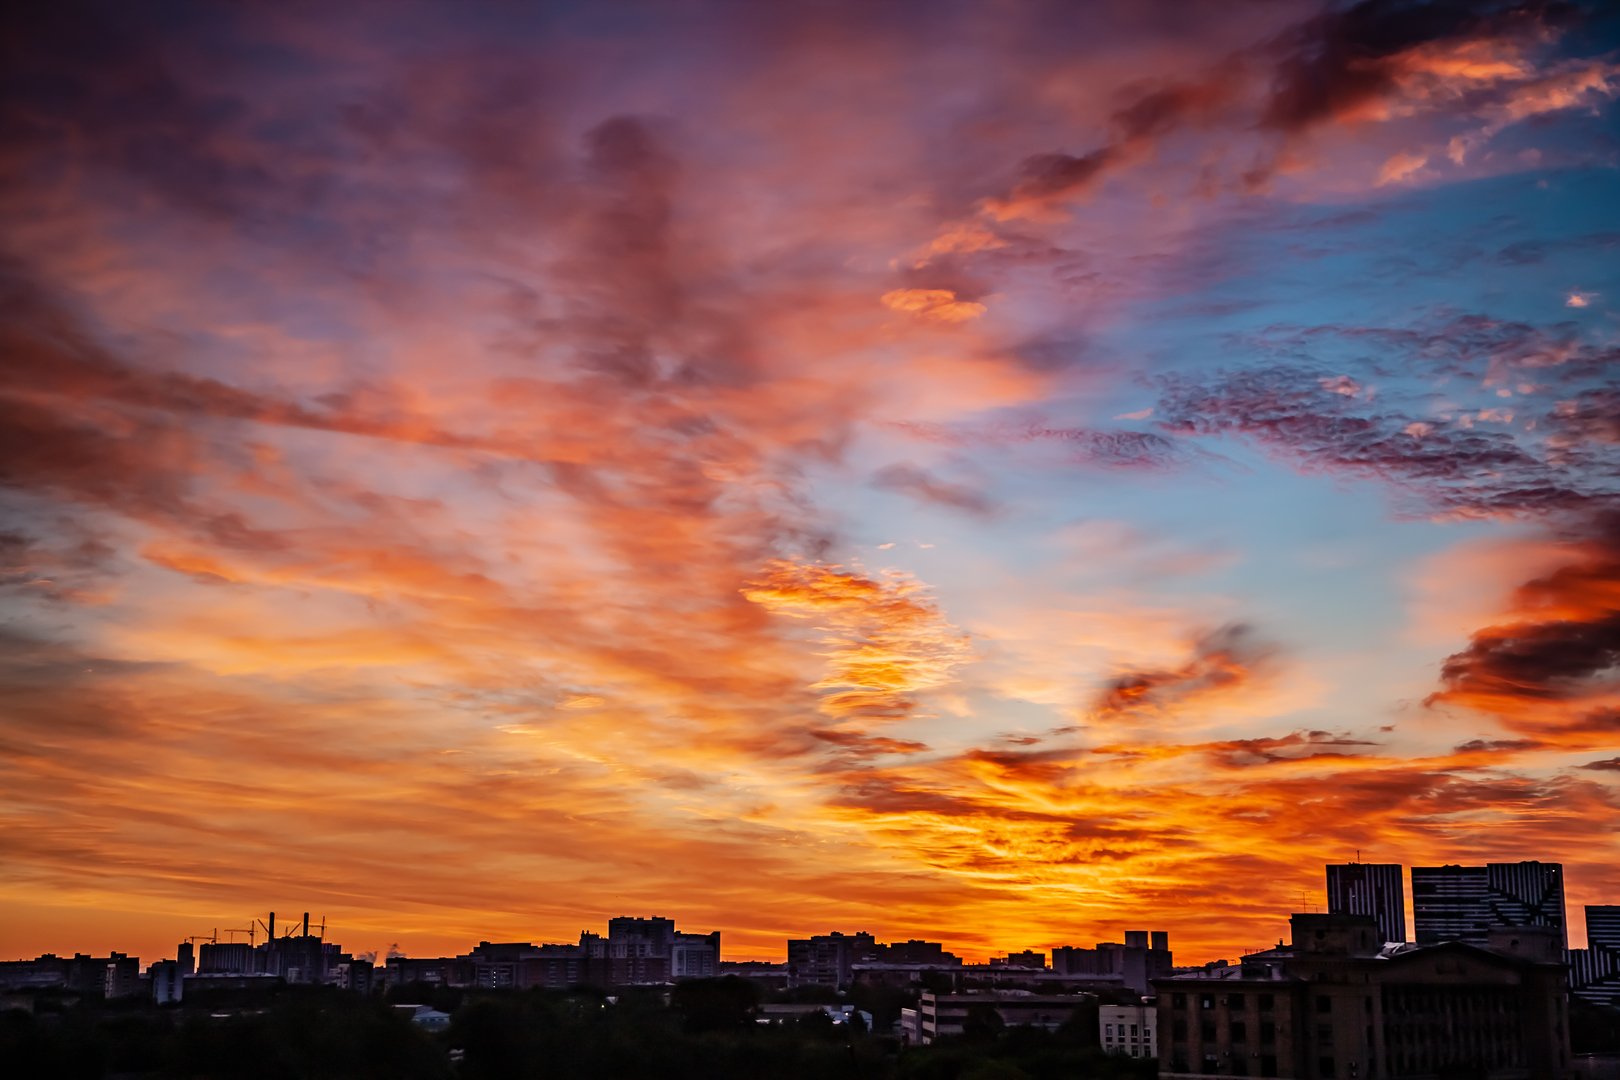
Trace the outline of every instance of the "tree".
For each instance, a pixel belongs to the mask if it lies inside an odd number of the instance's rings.
[[[751,1027],[760,992],[756,984],[732,975],[721,978],[688,980],[677,984],[672,994],[671,1005],[682,1016],[685,1029],[693,1033]]]

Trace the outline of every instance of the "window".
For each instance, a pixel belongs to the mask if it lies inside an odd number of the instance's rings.
[[[1132,1024],[1130,1027],[1130,1035],[1135,1038],[1138,1034],[1138,1025]]]
[[[1171,996],[1171,1003],[1173,1008],[1184,1008],[1186,1005],[1186,995],[1183,993],[1173,993]]]
[[[1260,1058],[1260,1077],[1277,1077],[1277,1059],[1275,1055],[1262,1055]]]
[[[1212,1021],[1205,1020],[1200,1027],[1200,1040],[1207,1043],[1212,1043],[1216,1040],[1215,1027]]]
[[[1332,1012],[1332,998],[1325,996],[1318,996],[1316,999],[1316,1012],[1320,1014],[1326,1014]]]
[[[1271,994],[1260,994],[1258,997],[1258,1005],[1261,1010],[1270,1010],[1274,1008],[1274,996]]]
[[[1229,1026],[1229,1037],[1232,1042],[1242,1042],[1246,1041],[1246,1022],[1239,1020],[1233,1020]]]
[[[1336,1076],[1336,1059],[1330,1056],[1324,1056],[1319,1058],[1318,1063],[1318,1075],[1325,1080],[1333,1080]]]
[[[1275,1042],[1275,1023],[1268,1020],[1260,1022],[1259,1039],[1262,1044],[1270,1044]]]
[[[1105,1035],[1112,1038],[1113,1032],[1113,1024],[1105,1024]]]
[[[1174,1041],[1183,1042],[1186,1040],[1188,1031],[1187,1022],[1181,1019],[1175,1019],[1172,1025],[1172,1037]]]
[[[1227,1002],[1228,1006],[1232,1008],[1239,1009],[1243,1008],[1245,1004],[1245,999],[1243,993],[1232,993],[1228,995]]]
[[[1200,995],[1200,1009],[1211,1009],[1214,1005],[1214,1000],[1213,995],[1208,994]]]

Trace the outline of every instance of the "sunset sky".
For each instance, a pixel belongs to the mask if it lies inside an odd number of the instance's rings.
[[[155,960],[183,936],[307,909],[348,949],[454,954],[481,940],[567,941],[619,914],[665,914],[690,931],[723,930],[726,959],[781,959],[787,937],[837,929],[940,940],[968,958],[1167,928],[1179,960],[1207,960],[1274,943],[1291,912],[1321,905],[1324,862],[1562,861],[1575,945],[1584,903],[1620,903],[1620,25],[1599,3],[1201,2],[687,3],[39,4],[4,17],[0,112],[0,959],[116,948]]]

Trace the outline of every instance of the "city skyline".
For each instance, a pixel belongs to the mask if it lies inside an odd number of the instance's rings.
[[[220,912],[308,908],[357,944],[437,952],[480,939],[567,940],[603,912],[658,911],[725,932],[728,953],[763,958],[789,937],[841,928],[948,942],[968,956],[1097,940],[1100,928],[1152,924],[1191,959],[1268,947],[1329,862],[1562,864],[1570,946],[1583,942],[1582,911],[1620,893],[1620,17],[1599,2],[914,3],[270,6],[94,1],[0,16],[0,915],[0,956],[164,946],[219,925]]]
[[[1414,896],[1404,891],[1404,864],[1327,863],[1325,890],[1309,902],[1302,895],[1296,909],[1270,915],[1276,925],[1296,914],[1329,913],[1372,917],[1385,932],[1391,918],[1386,888],[1399,894],[1403,934],[1385,935],[1384,941],[1433,945],[1446,940],[1465,940],[1483,946],[1487,927],[1550,926],[1562,935],[1564,949],[1617,948],[1615,930],[1620,924],[1620,905],[1598,903],[1566,909],[1560,865],[1533,860],[1473,867],[1458,863],[1409,868],[1431,878],[1456,873],[1477,887],[1446,891],[1446,900],[1429,902],[1434,912],[1461,897],[1464,905],[1449,915],[1428,914],[1426,924]],[[776,953],[723,957],[727,961],[795,964],[795,947],[836,949],[836,953],[807,952],[802,962],[827,967],[847,966],[861,947],[881,947],[886,934],[844,924],[792,930]],[[326,917],[283,920],[279,935],[274,909],[265,918],[255,913],[241,926],[216,925],[201,933],[176,937],[189,949],[207,942],[252,948],[256,942],[310,937],[312,924],[320,941],[336,937],[336,929],[329,936]],[[1083,931],[1068,940],[1014,943],[1005,941],[979,955],[958,948],[949,935],[935,942],[909,936],[915,929],[899,928],[891,935],[908,934],[904,944],[952,947],[966,954],[954,960],[979,965],[1029,949],[1050,950],[1056,968],[1060,952],[1073,952],[1082,938],[1104,942],[1108,934]],[[606,921],[611,934],[621,923],[635,934],[643,924],[663,924],[671,936],[682,919],[661,914],[626,916],[598,912],[597,922]],[[1114,919],[1114,936],[1146,950],[1150,939],[1149,931],[1118,929],[1129,924],[1155,921],[1151,913],[1136,912]],[[381,959],[422,957],[396,940],[380,948],[353,949],[353,955]],[[1572,932],[1593,911],[1604,920],[1597,936],[1577,943]],[[167,958],[171,947],[104,949],[98,951],[143,957]],[[500,939],[552,946],[572,941],[572,935],[529,935]],[[1196,965],[1225,961],[1272,948],[1263,944],[1228,955],[1198,957]],[[1525,885],[1529,875],[1538,880],[1550,874],[1555,884],[1549,897],[1528,895],[1539,890]],[[74,945],[65,950],[42,950],[42,955],[97,954],[98,948],[81,949]],[[1152,948],[1167,951],[1168,932],[1151,931]],[[683,934],[685,938],[712,937],[715,958],[719,960],[719,928],[703,935]],[[581,945],[600,936],[584,928],[578,932]],[[973,939],[973,928],[957,928],[957,934]],[[496,939],[474,934],[484,946]],[[1345,871],[1374,871],[1348,877]],[[0,961],[32,958],[0,956]]]

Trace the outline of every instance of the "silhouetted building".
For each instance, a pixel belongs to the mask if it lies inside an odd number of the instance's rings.
[[[884,962],[899,964],[930,965],[939,967],[958,966],[962,963],[959,957],[946,951],[941,943],[909,938],[906,942],[897,942],[884,945],[878,959]]]
[[[960,958],[944,949],[942,943],[915,939],[887,944],[875,941],[871,934],[864,932],[846,935],[839,931],[803,939],[790,939],[787,944],[788,986],[819,985],[840,988],[859,982],[867,985],[910,986],[928,972],[959,969],[963,966]]]
[[[259,969],[254,947],[244,942],[203,942],[199,951],[197,974],[258,974]]]
[[[1032,950],[1025,950],[1020,952],[1013,952],[1004,957],[990,959],[989,964],[993,967],[1002,967],[1038,971],[1044,971],[1046,967],[1046,959],[1044,951]]]
[[[1562,865],[1530,861],[1517,863],[1491,863],[1481,866],[1412,867],[1411,875],[1415,941],[1420,945],[1455,940],[1483,946],[1491,928],[1536,926],[1555,929],[1567,945]]]
[[[481,943],[467,954],[452,958],[415,959],[390,954],[384,967],[372,976],[388,987],[421,982],[429,985],[474,986],[494,989],[563,988],[584,984],[604,986],[660,984],[679,978],[713,977],[719,973],[720,933],[694,934],[679,932],[669,919],[624,917],[610,920],[608,936],[582,931],[578,944]]]
[[[420,984],[434,987],[441,986],[464,987],[474,985],[474,962],[459,957],[413,958],[395,954],[388,956],[380,974],[382,983],[392,988]]]
[[[789,987],[812,985],[845,988],[851,984],[853,965],[857,962],[868,962],[878,958],[881,948],[870,933],[860,932],[848,935],[835,931],[828,934],[816,935],[803,939],[790,939],[787,943],[787,974]]]
[[[1054,973],[1074,977],[1118,978],[1122,986],[1141,994],[1146,994],[1153,979],[1171,974],[1173,967],[1173,957],[1168,944],[1167,931],[1126,931],[1124,943],[1100,942],[1093,948],[1059,947],[1052,950],[1051,969]]]
[[[1591,1004],[1620,1007],[1620,906],[1590,905],[1585,908],[1588,945],[1585,949],[1568,951],[1570,974],[1571,994]]]
[[[373,987],[374,964],[370,960],[362,959],[353,959],[337,964],[333,972],[333,981],[338,988],[369,996]]]
[[[1298,914],[1291,917],[1291,944],[1243,957],[1239,964],[1156,980],[1160,1077],[1252,1076],[1342,1080],[1346,1078],[1464,1076],[1496,1080],[1558,1080],[1566,1075],[1570,1063],[1565,977],[1557,931],[1542,927],[1507,928],[1488,934],[1488,948],[1452,940],[1429,946],[1383,943],[1376,921],[1368,915]]]
[[[103,991],[106,998],[111,999],[127,997],[141,992],[140,968],[139,959],[114,953],[105,965],[103,980]]]
[[[609,980],[616,983],[667,981],[672,978],[712,978],[718,973],[720,958],[720,931],[704,934],[683,933],[677,930],[672,920],[660,917],[618,917],[609,920],[607,938],[603,940],[592,935],[588,948],[612,961],[622,961],[626,978]],[[647,961],[663,961],[662,973],[658,972]],[[582,934],[582,945],[588,944]]]
[[[1376,919],[1384,942],[1403,942],[1407,940],[1405,911],[1406,903],[1403,866],[1396,864],[1370,864],[1354,863],[1326,865],[1326,888],[1329,913],[1367,915]]]
[[[67,983],[67,961],[50,952],[32,960],[0,961],[0,990],[27,990],[65,987]]]
[[[61,989],[93,996],[121,996],[139,989],[139,961],[116,951],[103,958],[76,952],[70,959],[47,953],[33,960],[0,962],[0,989],[13,990],[42,989]],[[135,979],[133,989],[129,979]],[[133,965],[133,975],[128,974]]]

